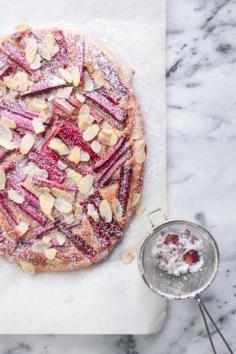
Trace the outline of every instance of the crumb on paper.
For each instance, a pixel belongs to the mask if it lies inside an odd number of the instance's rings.
[[[122,255],[122,261],[126,264],[128,264],[132,262],[135,257],[135,252],[131,250],[127,250],[129,251],[125,251]]]

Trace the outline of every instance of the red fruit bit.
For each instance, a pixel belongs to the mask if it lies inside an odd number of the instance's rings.
[[[117,121],[122,122],[126,119],[127,115],[126,112],[117,105],[114,104],[110,101],[104,96],[97,91],[93,91],[91,92],[85,92],[84,95],[91,100],[96,103],[106,111],[114,117]]]
[[[64,121],[65,122],[57,122],[56,125],[60,127],[61,127],[61,129],[58,134],[61,139],[68,145],[71,147],[78,146],[80,146],[84,151],[88,153],[91,158],[97,158],[98,155],[91,149],[89,145],[86,144],[83,140],[81,131],[77,128],[69,123]]]
[[[68,115],[72,115],[75,109],[76,108],[72,105],[66,100],[57,98],[52,101],[53,106],[54,105],[62,111],[66,113]]]
[[[116,153],[121,149],[124,144],[126,140],[126,137],[124,136],[122,136],[114,147],[109,150],[107,154],[98,161],[96,162],[94,166],[94,170],[97,171],[101,169],[103,167],[107,166],[107,165]]]
[[[107,233],[104,227],[104,222],[100,220],[96,222],[94,220],[92,217],[88,216],[87,218],[93,229],[93,231],[100,244],[105,247],[109,246],[111,242]]]
[[[129,165],[128,167],[123,167],[121,168],[120,179],[118,196],[118,200],[120,201],[122,208],[122,216],[124,216],[126,212],[127,203],[129,194],[131,178],[132,174],[132,169]]]
[[[60,155],[60,157],[58,154],[58,158],[69,167],[79,173],[85,176],[86,175],[91,173],[92,171],[92,167],[89,165],[85,163],[79,163],[78,165],[75,163],[69,160],[64,156]]]
[[[2,194],[0,197],[0,201],[1,211],[6,217],[8,221],[11,225],[17,225],[18,223],[17,219],[14,213],[9,207],[6,203],[6,194]]]
[[[44,226],[41,226],[37,228],[34,228],[32,235],[32,237],[39,238],[43,236],[53,230],[55,227],[54,223],[49,223]]]
[[[28,156],[29,160],[30,160],[36,164],[41,168],[46,170],[48,172],[49,178],[59,183],[63,182],[63,181],[65,177],[65,172],[58,169],[55,161],[52,157],[45,153],[40,151],[41,152],[35,153],[30,153]]]
[[[9,58],[15,62],[20,66],[27,72],[30,74],[34,71],[28,65],[24,56],[19,50],[18,48],[13,46],[12,43],[7,41],[2,44],[4,52],[9,56]]]
[[[10,68],[11,70],[11,65],[9,64],[7,64],[3,66],[0,68],[0,79],[1,79],[8,73],[9,73]]]
[[[84,43],[81,38],[77,37],[76,40],[76,47],[77,65],[78,66],[80,73],[80,77],[82,81],[83,78],[83,73],[84,55]]]
[[[35,132],[34,131],[32,123],[29,119],[17,114],[11,113],[13,112],[6,111],[2,111],[1,114],[1,116],[7,117],[15,122],[18,128],[22,128],[31,131]]]
[[[51,131],[49,135],[40,148],[40,150],[43,150],[48,148],[48,146],[50,143],[56,136],[60,130],[61,129],[60,127],[56,127],[54,126]]]
[[[111,97],[107,91],[106,91],[104,87],[100,88],[96,90],[98,92],[104,96],[114,104],[118,104],[118,100],[119,101],[116,97]]]
[[[165,242],[165,244],[169,244],[171,243],[177,245],[179,242],[179,236],[176,234],[168,234],[165,238],[164,244]]]
[[[19,208],[27,214],[33,219],[38,222],[38,223],[43,225],[46,221],[46,217],[40,212],[41,211],[35,208],[27,202],[25,201],[21,204],[16,204]]]
[[[74,95],[71,95],[67,101],[76,108],[79,109],[80,109],[82,105],[83,104],[79,102]]]
[[[30,119],[37,118],[39,117],[39,114],[35,112],[29,110],[21,106],[20,104],[14,103],[9,102],[2,99],[0,101],[0,108],[11,112],[14,113],[18,114]]]
[[[57,77],[55,77],[50,80],[46,80],[40,81],[35,84],[33,84],[29,90],[21,94],[21,97],[24,97],[41,93],[47,92],[53,89],[66,86],[66,82],[63,80]]]
[[[6,55],[2,53],[0,53],[0,79],[2,79],[2,77],[8,73],[11,68],[11,64],[10,61]]]
[[[119,159],[115,160],[111,167],[109,164],[108,167],[107,167],[102,175],[100,175],[98,180],[99,186],[102,186],[106,184],[112,176],[116,170],[118,170],[126,161],[130,159],[132,155],[131,154],[130,150],[128,150],[123,153],[122,154]]]
[[[190,240],[190,243],[192,244],[196,244],[195,243],[198,239],[199,238],[194,235],[193,234]]]
[[[128,90],[121,82],[112,65],[103,54],[99,54],[98,56],[97,54],[97,62],[99,67],[103,73],[106,79],[115,90],[119,92],[121,96],[125,96],[123,95],[127,94]]]
[[[75,191],[77,190],[76,186],[72,186],[64,184],[59,183],[54,181],[43,178],[39,176],[34,176],[33,179],[32,178],[34,184],[41,187],[55,188],[67,191]]]
[[[90,115],[94,117],[93,118],[98,122],[96,123],[101,123],[104,119],[103,115],[97,110],[93,109],[95,108],[90,107]]]
[[[74,235],[71,231],[66,228],[63,227],[63,223],[62,226],[60,223],[56,223],[56,226],[60,232],[64,233],[67,238],[75,245],[75,247],[87,257],[91,260],[96,256],[97,252],[85,241],[80,237],[78,235]]]
[[[14,162],[12,161],[6,161],[3,165],[4,172],[7,173],[15,169],[16,166]]]
[[[24,196],[25,200],[31,204],[32,205],[36,207],[40,207],[40,206],[38,198],[28,191],[17,182],[17,181],[13,179],[15,178],[9,177],[8,176],[7,183],[9,185],[23,196]]]
[[[190,264],[195,263],[199,261],[199,255],[197,251],[195,250],[190,250],[184,254],[183,259],[186,263]]]
[[[105,229],[106,227],[108,234],[109,232],[110,237],[117,239],[119,239],[122,235],[122,231],[118,225],[113,221],[112,223],[105,223]]]
[[[54,36],[54,37],[57,42],[59,46],[59,51],[54,57],[49,65],[53,71],[57,68],[59,67],[66,68],[68,64],[68,54],[66,41],[62,30],[56,30],[52,32]]]

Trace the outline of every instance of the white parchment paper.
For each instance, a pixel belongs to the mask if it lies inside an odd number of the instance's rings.
[[[69,333],[80,334],[129,333],[144,334],[158,331],[162,326],[165,316],[165,301],[153,294],[143,283],[138,273],[136,260],[128,265],[123,264],[120,257],[124,251],[138,244],[147,230],[143,214],[133,219],[121,243],[115,250],[109,260],[87,270],[55,274],[38,274],[31,276],[24,273],[14,265],[4,259],[0,259],[0,333]],[[146,137],[148,148],[148,157],[145,170],[144,189],[142,205],[149,208],[156,207],[166,208],[166,203],[165,108],[165,0],[159,0],[47,0],[34,1],[28,0],[16,0],[8,1],[0,0],[1,9],[0,13],[1,35],[12,31],[15,24],[26,22],[34,26],[47,26],[54,25],[78,28],[85,33],[104,41],[107,46],[119,58],[121,62],[135,70],[134,84],[144,116]]]

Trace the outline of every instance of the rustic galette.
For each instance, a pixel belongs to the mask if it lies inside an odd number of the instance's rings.
[[[131,87],[131,72],[122,68],[100,44],[74,31],[63,31],[57,28],[34,30],[26,26],[1,40],[0,47],[0,255],[4,256],[19,265],[26,271],[59,271],[85,268],[106,258],[122,237],[123,230],[140,199],[145,153],[142,118],[135,96]]]

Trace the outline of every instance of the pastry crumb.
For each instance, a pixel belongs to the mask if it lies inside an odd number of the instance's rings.
[[[125,264],[129,264],[130,263],[134,260],[135,256],[135,252],[131,250],[127,250],[129,251],[125,251],[122,255],[122,260]]]

